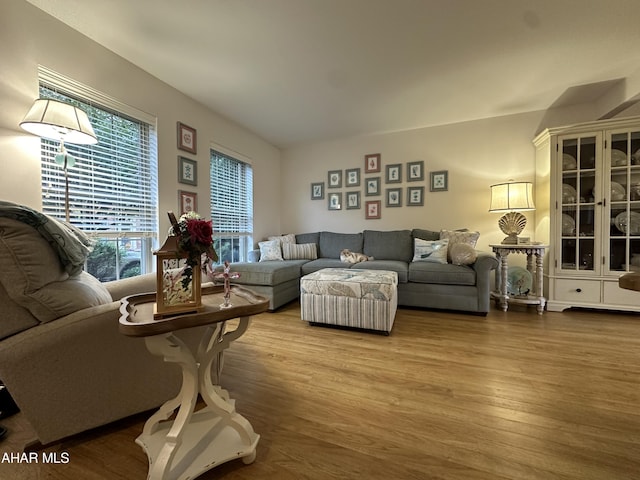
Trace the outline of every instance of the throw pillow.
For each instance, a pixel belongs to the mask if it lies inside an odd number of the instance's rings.
[[[287,234],[283,235],[275,236],[270,236],[266,239],[269,241],[273,241],[274,240],[278,241],[281,245],[283,245],[287,243],[296,243],[296,239],[295,234]]]
[[[270,241],[264,241],[258,243],[260,251],[260,262],[267,261],[283,261],[282,254],[279,240],[272,240]]]
[[[477,257],[477,253],[474,247],[468,244],[462,243],[455,243],[448,248],[449,254],[451,259],[451,263],[457,265],[468,265],[472,264],[476,261]]]
[[[449,251],[454,244],[458,243],[462,243],[467,244],[475,248],[480,235],[480,233],[476,231],[469,231],[465,229],[463,230],[457,230],[453,231],[447,230],[441,230],[440,235],[440,239],[449,239]],[[452,262],[451,256],[449,252],[448,261]]]
[[[421,261],[426,262],[447,264],[447,252],[449,240],[447,239],[429,241],[416,238],[414,245],[414,256],[412,261],[417,262]]]
[[[285,260],[299,260],[304,259],[313,260],[317,259],[317,247],[315,243],[298,244],[290,243],[282,243],[283,256]]]

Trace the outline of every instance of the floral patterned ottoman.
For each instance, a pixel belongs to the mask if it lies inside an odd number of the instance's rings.
[[[397,288],[398,280],[397,273],[392,271],[357,269],[326,268],[304,276],[301,280],[301,319],[312,324],[326,324],[382,331],[388,334],[392,328],[397,308]]]

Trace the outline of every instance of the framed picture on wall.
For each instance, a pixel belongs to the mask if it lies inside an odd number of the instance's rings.
[[[197,133],[195,129],[184,124],[178,121],[177,125],[177,129],[178,149],[186,151],[196,155],[197,152]]]
[[[311,199],[314,200],[319,200],[324,199],[324,182],[319,182],[317,183],[311,183]]]
[[[371,154],[365,155],[365,173],[375,173],[381,171],[381,154],[377,153],[378,154]]]
[[[330,193],[328,197],[328,209],[331,210],[341,210],[342,208],[342,193]]]
[[[414,162],[407,162],[407,181],[411,182],[414,181],[420,181],[424,180],[424,161],[418,161]]]
[[[374,201],[367,201],[365,204],[365,219],[381,219],[381,200],[376,200]]]
[[[402,207],[402,188],[392,188],[386,190],[386,202],[385,207]]]
[[[197,194],[198,193],[180,190],[178,191],[179,201],[179,207],[180,215],[187,213],[192,211],[197,212]]]
[[[180,183],[192,185],[197,187],[197,161],[180,156],[178,156],[178,182]]]
[[[355,168],[351,169],[345,169],[345,187],[353,187],[360,186],[360,168]]]
[[[424,187],[407,187],[407,198],[406,202],[407,206],[424,206]]]
[[[347,210],[354,209],[360,209],[361,207],[360,200],[361,196],[359,191],[355,192],[347,192],[346,195],[346,208]]]
[[[366,187],[365,194],[367,196],[375,196],[380,195],[380,187],[381,177],[372,177],[365,180]]]
[[[394,164],[392,165],[386,165],[386,184],[397,183],[402,183],[402,164]]]
[[[448,171],[435,171],[430,173],[430,191],[433,192],[448,191]]]
[[[342,170],[333,170],[328,172],[328,188],[341,188],[342,186]]]

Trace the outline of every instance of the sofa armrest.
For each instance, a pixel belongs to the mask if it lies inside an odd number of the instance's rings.
[[[496,257],[493,253],[480,251],[477,251],[477,257],[475,262],[471,265],[478,275],[480,275],[484,272],[489,272],[496,269],[498,266],[498,262]]]
[[[156,273],[149,273],[133,277],[107,282],[103,284],[106,287],[114,301],[118,301],[124,297],[136,294],[147,293],[156,291]]]
[[[476,261],[472,266],[476,273],[476,286],[478,290],[478,312],[488,312],[490,308],[491,272],[498,267],[498,261],[495,255],[489,252],[482,252],[478,251]]]

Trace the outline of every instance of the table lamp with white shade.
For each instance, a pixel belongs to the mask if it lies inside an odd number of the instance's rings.
[[[32,106],[20,124],[21,128],[40,137],[60,141],[60,146],[55,158],[55,162],[63,166],[65,177],[65,207],[66,221],[70,222],[69,205],[69,191],[68,168],[75,164],[75,158],[68,153],[65,147],[65,142],[73,144],[89,145],[98,143],[97,137],[94,131],[86,113],[81,109],[70,104],[55,100],[47,99],[37,99]]]
[[[506,183],[496,184],[491,186],[491,202],[489,211],[493,213],[505,213],[499,220],[498,224],[502,232],[507,235],[501,244],[517,244],[517,237],[524,229],[526,225],[526,218],[523,214],[518,212],[535,210],[533,199],[532,186],[532,182],[510,182]]]

